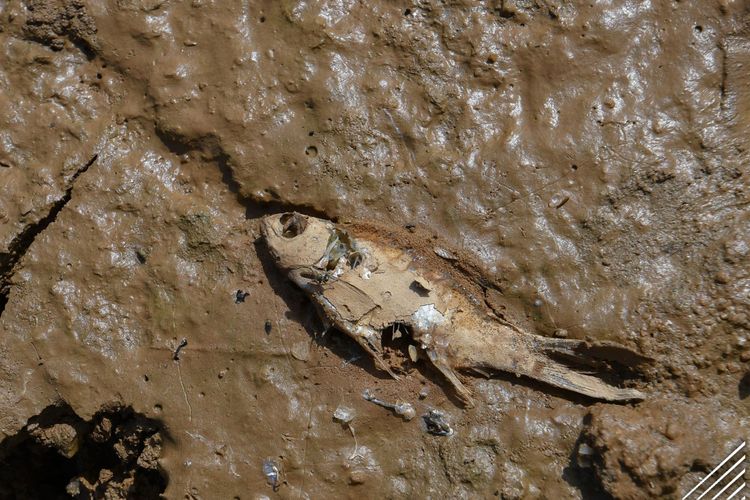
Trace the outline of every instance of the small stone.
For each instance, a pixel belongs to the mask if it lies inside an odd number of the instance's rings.
[[[67,484],[66,488],[66,492],[69,496],[74,497],[78,497],[81,492],[81,488],[80,482],[78,478],[74,478]]]
[[[109,440],[111,436],[112,427],[112,423],[107,417],[103,417],[99,423],[95,427],[90,436],[93,441],[97,443],[101,443],[105,442]]]
[[[725,284],[729,283],[730,279],[729,275],[724,271],[719,271],[715,276],[715,281],[720,284]]]
[[[99,484],[103,484],[107,482],[112,479],[113,475],[114,475],[113,472],[108,469],[105,468],[100,470],[98,480]]]
[[[54,449],[61,455],[67,458],[71,458],[78,452],[80,441],[80,437],[75,429],[71,425],[64,423],[59,423],[45,428],[38,426],[31,425],[27,428],[31,436],[41,445]]]
[[[291,349],[291,353],[294,358],[301,361],[308,361],[310,354],[310,347],[308,342],[304,341],[300,341],[292,345]]]
[[[350,472],[349,479],[349,483],[353,485],[365,484],[367,478],[365,470],[356,469]]]
[[[665,432],[665,436],[669,439],[673,441],[677,439],[679,436],[679,430],[677,424],[676,426],[674,422],[669,422],[666,427]]]

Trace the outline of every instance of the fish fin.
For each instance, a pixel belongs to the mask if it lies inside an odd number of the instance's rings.
[[[395,380],[399,380],[399,377],[383,359],[380,350],[370,339],[377,336],[377,332],[371,327],[362,325],[356,325],[351,322],[344,319],[329,300],[320,294],[314,294],[313,298],[322,316],[328,319],[334,327],[341,331],[357,342],[373,359],[377,367],[385,371]]]
[[[428,349],[427,352],[432,363],[448,380],[453,386],[460,399],[465,403],[467,407],[474,407],[474,402],[471,393],[461,381],[456,373],[448,364],[442,356],[432,349]]]
[[[588,344],[580,340],[548,338],[522,332],[502,326],[496,327],[494,325],[470,337],[473,342],[467,342],[458,348],[454,348],[452,365],[461,369],[477,367],[513,373],[543,382],[550,385],[597,399],[609,401],[628,401],[645,399],[645,395],[634,389],[616,387],[599,378],[568,366],[556,358],[571,360],[577,365],[597,366],[596,362],[584,349]]]

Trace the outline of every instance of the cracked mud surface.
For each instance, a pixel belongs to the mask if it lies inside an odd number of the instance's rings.
[[[348,497],[366,495],[385,497],[620,498],[679,497],[749,434],[750,395],[750,152],[750,30],[745,2],[570,2],[540,1],[296,2],[9,0],[0,4],[0,361],[0,456],[3,466],[64,448],[68,427],[56,427],[59,440],[35,441],[29,426],[58,407],[50,426],[89,425],[111,408],[130,408],[168,433],[156,454],[164,483],[141,495],[175,498]],[[395,244],[446,249],[484,295],[487,308],[532,332],[620,342],[656,360],[640,381],[649,398],[636,406],[600,404],[510,377],[466,378],[479,403],[470,411],[455,404],[441,379],[417,363],[401,383],[383,377],[352,341],[324,330],[307,300],[275,271],[259,238],[258,217],[290,208],[342,221],[378,221]],[[361,398],[364,388],[386,401],[409,400],[421,415],[431,407],[444,411],[456,433],[451,437],[434,436]],[[61,494],[77,473],[123,497],[127,466],[108,479],[94,466],[70,471]],[[354,409],[353,434],[332,418],[339,405]],[[278,491],[274,492],[262,470],[265,459],[279,468]],[[21,436],[44,449],[15,446]],[[24,496],[21,477],[12,492]]]

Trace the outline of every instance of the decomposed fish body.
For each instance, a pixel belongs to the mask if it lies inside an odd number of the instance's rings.
[[[268,215],[262,222],[263,237],[279,268],[310,297],[323,319],[358,342],[380,368],[397,378],[392,368],[382,357],[381,333],[386,329],[406,325],[430,362],[447,378],[464,402],[471,403],[472,394],[457,375],[457,370],[498,371],[509,372],[594,398],[609,401],[643,400],[644,395],[635,389],[615,387],[594,376],[577,371],[561,362],[560,357],[587,362],[586,344],[580,340],[550,338],[526,332],[493,318],[435,272],[422,269],[409,253],[367,236],[360,237],[329,221],[296,213]],[[621,350],[636,359],[640,356],[622,347],[609,343],[608,350]]]

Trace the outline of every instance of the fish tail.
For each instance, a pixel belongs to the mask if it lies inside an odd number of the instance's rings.
[[[645,399],[645,395],[638,390],[613,386],[596,377],[576,371],[562,364],[548,360],[537,361],[525,375],[553,386],[571,391],[597,399],[608,401],[629,401]]]
[[[608,401],[622,401],[641,400],[645,398],[644,394],[634,389],[616,387],[599,378],[563,363],[571,362],[571,365],[594,367],[601,366],[601,359],[608,356],[596,356],[589,344],[581,340],[548,338],[518,331],[508,327],[491,324],[484,324],[481,332],[475,332],[470,341],[453,350],[452,364],[459,368],[481,368],[512,373],[593,398]],[[606,344],[604,354],[635,353],[615,344]]]

